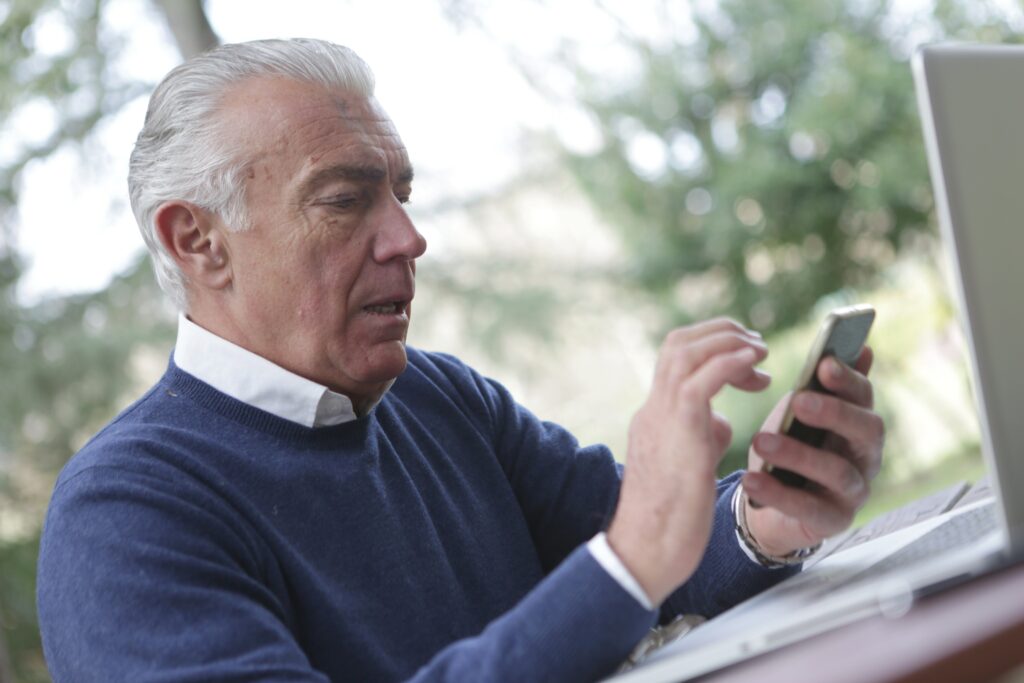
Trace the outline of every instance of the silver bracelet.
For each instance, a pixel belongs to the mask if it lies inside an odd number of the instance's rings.
[[[735,521],[735,531],[740,541],[758,563],[767,568],[780,568],[800,564],[817,553],[822,546],[822,541],[811,547],[797,549],[785,555],[779,556],[768,553],[764,550],[750,532],[746,518],[746,505],[747,495],[739,483],[732,500],[732,504]]]

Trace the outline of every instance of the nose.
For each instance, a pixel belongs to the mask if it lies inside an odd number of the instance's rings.
[[[374,244],[374,259],[380,263],[385,263],[393,260],[412,261],[425,253],[427,245],[425,238],[419,233],[402,204],[397,198],[391,197],[387,202],[382,215]]]

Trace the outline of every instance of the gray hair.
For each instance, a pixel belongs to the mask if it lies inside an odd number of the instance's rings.
[[[156,88],[151,98],[145,120],[130,159],[128,181],[131,206],[152,259],[159,284],[181,311],[187,310],[186,278],[158,238],[154,219],[158,207],[168,200],[184,200],[217,214],[231,230],[245,230],[249,224],[243,180],[247,159],[240,159],[238,151],[226,147],[221,132],[222,123],[216,115],[223,96],[233,86],[252,77],[281,76],[372,98],[375,78],[366,63],[351,49],[321,40],[293,39],[289,40],[264,40],[224,45],[189,60],[172,70]]]

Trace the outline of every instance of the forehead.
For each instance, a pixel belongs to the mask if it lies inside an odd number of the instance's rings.
[[[269,164],[294,176],[303,176],[320,168],[336,164],[353,164],[376,167],[394,177],[404,174],[409,165],[407,153],[394,125],[375,99],[345,91],[279,77],[249,79],[226,93],[219,110],[225,135],[239,154],[243,163],[255,165]]]

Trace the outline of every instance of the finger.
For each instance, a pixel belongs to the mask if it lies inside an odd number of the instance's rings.
[[[750,499],[757,502],[761,507],[773,508],[797,521],[806,531],[808,536],[819,540],[832,535],[849,527],[853,519],[854,510],[836,502],[822,493],[786,486],[769,474],[761,472],[747,472],[743,477],[742,483]]]
[[[793,392],[787,392],[775,405],[761,426],[761,431],[777,433],[779,430]],[[759,456],[751,443],[748,449],[748,469],[756,471],[761,469],[763,462]]]
[[[873,389],[871,381],[862,373],[852,368],[835,358],[830,356],[820,362],[817,369],[817,377],[825,388],[840,397],[861,406],[869,408],[873,407]]]
[[[854,364],[854,368],[863,375],[867,376],[873,364],[874,355],[873,350],[870,346],[865,345],[861,350],[861,352],[857,360]]]
[[[727,330],[714,333],[682,345],[668,347],[665,351],[668,372],[683,376],[687,376],[716,355],[739,350],[748,346],[757,349],[759,360],[764,360],[768,352],[767,345],[759,338],[755,338],[739,333],[734,330]]]
[[[703,342],[676,348],[663,348],[659,361],[654,381],[656,390],[670,392],[683,385],[701,369],[721,358],[733,356],[744,350],[750,351],[753,359],[750,364],[751,368],[765,358],[768,352],[765,343],[728,334],[721,334],[708,339]],[[770,377],[766,373],[752,369],[749,373],[732,378],[728,383],[736,382],[743,385],[744,390],[757,391],[766,387],[770,381]]]
[[[795,417],[806,425],[823,429],[832,432],[847,442],[854,457],[858,457],[863,460],[855,463],[861,471],[869,474],[877,470],[880,461],[881,445],[884,441],[884,422],[878,414],[871,410],[854,404],[836,397],[816,392],[802,392],[793,399],[793,409]]]
[[[748,346],[737,351],[718,355],[705,363],[685,381],[679,383],[677,391],[682,405],[698,407],[703,406],[727,384],[737,385],[749,382],[754,373],[754,365],[758,360],[759,350]]]
[[[732,383],[737,389],[750,392],[758,392],[768,387],[771,383],[771,375],[767,372],[755,367],[749,378],[741,381]]]
[[[698,339],[714,334],[724,332],[730,332],[754,339],[762,339],[760,333],[745,327],[735,320],[723,317],[713,319],[674,329],[666,335],[665,345],[687,345]]]
[[[791,438],[771,433],[762,432],[755,436],[753,447],[758,455],[766,462],[801,475],[829,493],[833,497],[844,502],[849,507],[858,508],[868,499],[869,483],[864,473],[848,459],[831,452],[815,448]]]

